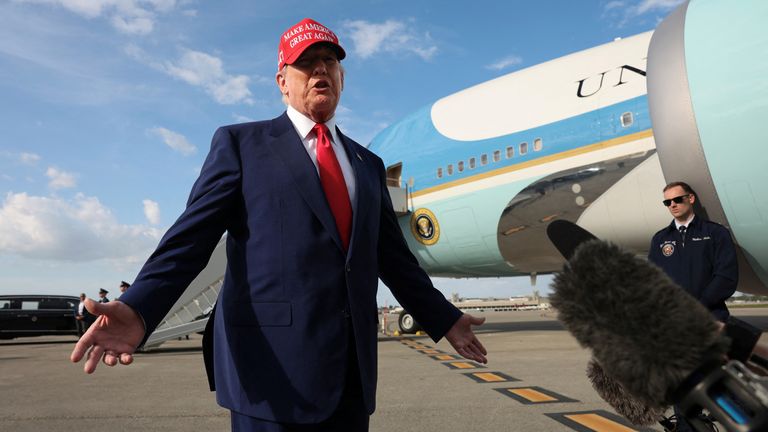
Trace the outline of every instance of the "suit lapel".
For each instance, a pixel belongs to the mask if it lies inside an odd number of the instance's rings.
[[[352,233],[350,243],[350,251],[354,246],[358,232],[362,229],[364,217],[368,208],[368,200],[372,196],[370,181],[364,161],[361,155],[355,147],[351,139],[343,135],[337,126],[336,130],[345,150],[355,175],[355,182],[356,190],[354,202],[352,202],[353,214],[353,218]]]
[[[273,120],[270,134],[274,139],[270,141],[270,148],[284,163],[293,179],[299,192],[325,228],[331,235],[338,247],[344,250],[336,226],[335,220],[330,210],[315,167],[310,158],[301,140],[286,113],[279,117]]]

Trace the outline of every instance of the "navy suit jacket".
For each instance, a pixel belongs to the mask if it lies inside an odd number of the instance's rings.
[[[220,237],[227,231],[227,269],[212,322],[214,377],[218,403],[227,408],[253,417],[288,423],[317,423],[329,417],[337,407],[344,385],[350,339],[354,337],[365,405],[369,413],[374,412],[377,365],[377,278],[381,278],[405,309],[409,310],[435,341],[439,340],[462,314],[434,287],[409,250],[401,232],[386,187],[385,170],[380,158],[337,131],[354,170],[357,191],[353,209],[353,228],[349,250],[345,253],[315,168],[286,113],[273,120],[222,127],[214,134],[210,152],[189,197],[187,208],[163,238],[133,284],[120,300],[133,307],[144,319],[148,337],[195,276],[203,269]]]

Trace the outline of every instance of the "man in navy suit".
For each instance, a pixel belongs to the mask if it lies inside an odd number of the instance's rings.
[[[266,431],[368,431],[368,418],[375,408],[377,341],[377,278],[381,278],[404,307],[412,313],[435,341],[445,337],[462,356],[485,364],[486,351],[470,328],[484,321],[461,313],[434,287],[409,250],[397,222],[386,187],[384,164],[378,157],[341,133],[334,118],[345,76],[340,62],[346,55],[333,31],[307,18],[287,30],[280,39],[276,82],[289,108],[276,119],[219,128],[213,138],[210,152],[191,192],[186,210],[167,232],[131,287],[119,300],[108,304],[88,303],[88,308],[101,317],[74,349],[71,360],[78,361],[88,352],[84,370],[91,374],[100,360],[110,366],[132,363],[134,350],[149,336],[195,276],[203,269],[222,234],[227,233],[228,270],[204,339],[205,363],[219,404],[231,410],[233,430]]]

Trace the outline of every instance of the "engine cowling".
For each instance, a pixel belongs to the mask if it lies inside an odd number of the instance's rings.
[[[756,0],[734,2],[697,0],[681,5],[659,25],[652,38],[648,52],[647,79],[649,107],[657,149],[665,179],[669,182],[679,180],[687,181],[696,191],[709,218],[730,228],[739,249],[740,292],[768,294],[768,154],[765,147],[768,142],[768,131],[764,122],[768,111],[768,35],[763,26],[768,14],[768,3]]]

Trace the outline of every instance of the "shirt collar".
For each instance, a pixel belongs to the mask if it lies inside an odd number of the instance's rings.
[[[686,228],[689,226],[695,217],[695,214],[692,213],[687,220],[683,223],[678,222],[677,218],[673,220],[678,231],[681,226],[686,226]]]
[[[292,123],[302,139],[302,140],[306,140],[316,124],[313,120],[308,117],[289,105],[287,108],[287,114]],[[325,122],[331,134],[333,145],[338,145],[340,142],[336,132],[336,127],[335,116]]]

